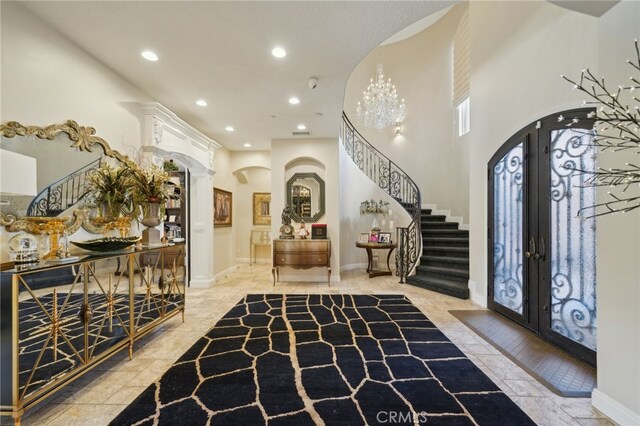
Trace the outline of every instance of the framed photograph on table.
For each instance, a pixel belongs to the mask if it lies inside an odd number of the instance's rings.
[[[376,243],[380,241],[378,241],[379,235],[379,231],[371,231],[369,235],[369,242],[372,243]]]
[[[381,243],[387,243],[387,244],[391,242],[391,233],[387,232],[380,232],[378,236],[378,242]]]
[[[216,188],[214,188],[214,227],[228,227],[232,226],[232,193],[227,191]]]
[[[368,243],[369,241],[369,233],[361,233],[359,238],[359,242],[362,243]]]
[[[271,193],[253,193],[253,225],[270,225],[271,223],[270,205],[271,201]]]

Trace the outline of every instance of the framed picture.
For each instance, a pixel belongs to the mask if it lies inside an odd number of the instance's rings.
[[[214,188],[214,227],[223,227],[232,226],[232,193],[227,191],[216,188]]]
[[[253,193],[253,225],[270,225],[271,223],[270,205],[271,201],[271,193]]]
[[[371,231],[369,235],[369,242],[373,243],[377,243],[378,241],[379,235],[379,231]]]
[[[369,233],[361,233],[359,238],[359,242],[362,243],[368,243],[369,241]]]
[[[389,232],[380,232],[378,236],[378,242],[381,243],[387,243],[387,244],[391,242],[391,233]]]

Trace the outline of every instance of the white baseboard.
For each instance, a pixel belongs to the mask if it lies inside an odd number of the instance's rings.
[[[255,259],[255,262],[252,262],[252,259],[248,258],[236,258],[236,262],[237,264],[248,265],[255,264],[266,265],[270,265],[272,260],[271,258],[261,258],[259,257]]]
[[[468,281],[468,285],[470,292],[470,299],[475,303],[481,306],[486,308],[487,306],[487,302],[486,297],[482,294],[476,291],[477,286],[476,282],[470,279]]]
[[[635,426],[640,425],[640,414],[636,413],[596,388],[592,393],[592,403],[593,407],[600,411],[617,423],[622,426]]]
[[[341,272],[349,271],[358,269],[362,269],[366,270],[368,265],[365,263],[355,263],[353,264],[349,264],[341,266],[340,271]]]
[[[210,278],[212,279],[194,279],[190,280],[190,287],[193,288],[211,288],[215,283],[215,278]]]
[[[226,269],[226,270],[220,272],[214,276],[214,281],[218,281],[226,277],[226,275],[232,272],[234,272],[238,269],[238,265],[235,265],[231,267]]]

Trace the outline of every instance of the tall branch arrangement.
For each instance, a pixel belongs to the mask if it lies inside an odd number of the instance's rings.
[[[636,55],[635,61],[628,59],[627,64],[631,66],[633,74],[629,79],[628,85],[619,85],[613,90],[607,88],[604,78],[596,78],[589,69],[582,70],[579,81],[573,81],[563,75],[562,78],[572,84],[574,88],[586,94],[590,99],[584,104],[596,106],[596,111],[590,114],[590,118],[595,118],[596,122],[593,130],[595,134],[591,143],[600,150],[615,152],[634,150],[636,154],[640,154],[640,100],[633,92],[640,89],[640,52],[637,38],[634,43]],[[608,200],[582,209],[595,212],[591,217],[615,213],[624,213],[640,208],[640,195],[638,189],[640,185],[640,168],[638,164],[626,163],[621,168],[599,168],[590,171],[575,169],[575,171],[590,176],[585,180],[588,185],[598,187],[609,187]],[[577,122],[575,118],[569,121],[568,127]],[[564,117],[560,116],[558,121],[564,121]]]

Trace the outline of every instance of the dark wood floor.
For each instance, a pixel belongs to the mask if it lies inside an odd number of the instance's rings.
[[[449,312],[514,362],[538,380],[553,392],[564,397],[591,397],[591,393],[596,384],[596,370],[589,365],[568,355],[563,351],[537,336],[529,330],[493,312],[486,310],[453,310]]]

